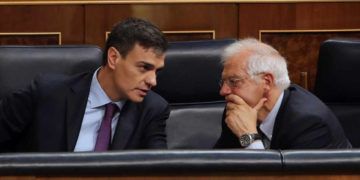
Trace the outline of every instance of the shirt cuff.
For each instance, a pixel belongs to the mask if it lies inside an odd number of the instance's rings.
[[[247,147],[244,149],[265,149],[265,148],[261,140],[256,140]]]

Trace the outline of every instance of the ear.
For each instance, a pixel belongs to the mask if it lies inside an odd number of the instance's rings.
[[[266,90],[270,90],[274,85],[275,87],[275,79],[273,75],[274,74],[268,73],[264,73],[263,76],[263,78],[265,85]]]
[[[107,52],[108,56],[107,62],[107,66],[111,69],[115,69],[116,64],[120,59],[121,61],[121,56],[117,49],[113,47],[110,47]]]

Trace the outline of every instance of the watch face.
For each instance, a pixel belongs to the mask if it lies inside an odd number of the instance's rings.
[[[244,136],[243,134],[240,138],[240,143],[242,147],[246,147],[250,145],[251,143],[251,139],[250,135],[246,134]]]

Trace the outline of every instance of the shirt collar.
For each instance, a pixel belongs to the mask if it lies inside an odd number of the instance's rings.
[[[102,88],[97,78],[97,75],[101,67],[100,67],[94,72],[91,83],[89,96],[88,101],[90,109],[91,108],[97,108],[105,105],[112,102],[111,99],[107,96],[105,92]],[[113,102],[113,103],[117,105],[120,110],[126,101],[115,101],[117,102]]]
[[[273,130],[275,122],[276,116],[277,115],[284,95],[284,92],[282,92],[278,98],[273,108],[262,123],[260,124],[260,128],[262,132],[266,135],[269,140],[273,139],[272,138]]]

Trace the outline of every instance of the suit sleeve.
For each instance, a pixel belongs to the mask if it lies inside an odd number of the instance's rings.
[[[10,151],[16,143],[17,139],[30,123],[32,122],[34,110],[36,106],[36,101],[35,103],[36,98],[34,94],[36,87],[36,81],[33,81],[31,85],[27,88],[23,90],[17,91],[7,96],[0,100],[0,151]]]
[[[145,148],[152,149],[167,149],[166,130],[166,121],[169,117],[170,111],[169,105],[166,103],[167,104],[151,118],[145,132],[145,140],[144,145],[145,143]]]
[[[289,142],[290,146],[286,149],[324,149],[343,148],[347,148],[351,147],[344,135],[343,139],[342,137],[343,133],[340,132],[341,127],[335,128],[330,126],[334,126],[338,124],[328,124],[332,122],[336,123],[337,119],[328,119],[333,117],[327,116],[322,117],[316,116],[308,116],[301,121],[302,125],[299,125],[297,130],[294,130],[293,133],[294,134]],[[326,120],[322,118],[327,118]]]
[[[305,126],[303,126],[308,128],[305,128],[299,129],[299,136],[295,137],[294,136],[294,140],[290,143],[289,149],[320,149],[327,148],[328,146],[331,142],[331,134],[326,124],[321,123],[319,119],[316,119],[312,118],[315,122],[311,125]]]
[[[236,148],[241,148],[240,143],[238,139],[232,132],[228,127],[225,122],[225,118],[226,108],[223,113],[222,120],[222,129],[220,137],[216,143],[214,147],[216,149]]]

